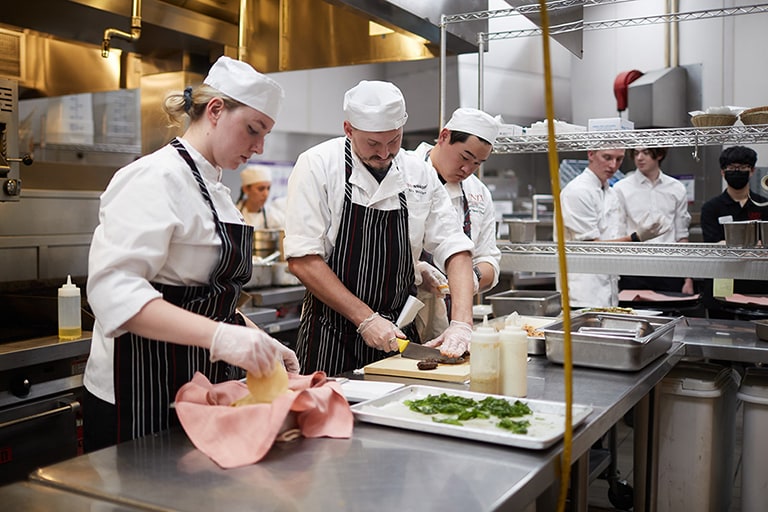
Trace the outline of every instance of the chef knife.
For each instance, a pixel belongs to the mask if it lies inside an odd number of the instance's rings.
[[[462,357],[449,357],[442,354],[439,349],[424,346],[417,343],[413,343],[408,340],[398,338],[397,341],[401,357],[411,359],[422,360],[431,359],[444,364],[460,364],[466,360]]]

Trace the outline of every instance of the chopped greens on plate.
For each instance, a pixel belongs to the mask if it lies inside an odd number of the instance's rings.
[[[412,411],[431,416],[434,422],[462,426],[462,422],[474,419],[489,419],[496,416],[500,421],[494,424],[499,428],[505,429],[517,434],[526,434],[531,422],[527,420],[514,420],[510,419],[529,415],[533,412],[527,404],[518,400],[513,403],[505,399],[489,396],[479,401],[472,398],[442,393],[438,395],[430,394],[424,398],[413,400],[405,400],[404,404]]]

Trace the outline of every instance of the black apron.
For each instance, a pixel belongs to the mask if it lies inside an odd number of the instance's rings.
[[[179,388],[190,381],[195,372],[201,372],[213,383],[237,377],[237,369],[222,362],[210,363],[208,349],[147,339],[131,333],[115,338],[114,357],[114,378],[117,419],[117,441],[121,442],[167,429],[178,422],[170,407]],[[204,199],[210,207],[222,245],[220,260],[212,272],[208,286],[176,286],[152,283],[163,295],[164,299],[184,309],[218,321],[244,325],[244,321],[235,309],[243,286],[251,278],[253,231],[252,226],[221,222],[202,177],[190,155],[177,138],[170,142],[189,166]]]
[[[395,322],[409,295],[414,292],[414,270],[408,233],[408,214],[406,198],[402,191],[399,195],[400,209],[388,211],[369,208],[352,203],[352,188],[349,181],[352,171],[352,158],[349,138],[345,144],[345,194],[340,227],[328,265],[345,286],[357,297],[382,316]],[[297,343],[297,354],[303,374],[321,370],[332,376],[358,368],[392,355],[380,350],[367,346],[352,322],[307,292],[304,299]],[[418,341],[416,330],[412,323],[401,330],[413,341]]]

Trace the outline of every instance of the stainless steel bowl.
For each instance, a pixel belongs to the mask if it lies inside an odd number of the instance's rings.
[[[755,221],[737,221],[735,222],[727,222],[722,224],[724,229],[726,245],[730,247],[752,247],[756,246],[757,238],[757,225]]]
[[[536,236],[536,227],[539,222],[538,220],[528,219],[509,219],[504,221],[508,227],[509,238],[510,242],[530,242],[535,240]]]
[[[768,320],[752,320],[755,325],[756,334],[759,339],[764,341],[768,341]]]

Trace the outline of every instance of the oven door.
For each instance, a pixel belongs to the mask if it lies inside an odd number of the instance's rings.
[[[77,455],[78,447],[77,427],[80,405],[74,393],[67,393],[16,406],[0,409],[0,484],[26,479],[29,473],[39,467],[51,464]]]

